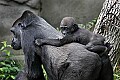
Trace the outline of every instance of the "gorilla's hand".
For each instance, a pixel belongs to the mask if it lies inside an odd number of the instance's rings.
[[[44,45],[43,44],[43,39],[36,39],[35,41],[35,45],[40,46]]]

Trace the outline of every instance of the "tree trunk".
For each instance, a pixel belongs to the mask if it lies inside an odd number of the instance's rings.
[[[103,5],[103,7],[99,16],[95,27],[93,32],[98,34],[102,34],[106,39],[106,42],[110,42],[113,46],[113,47],[110,52],[109,54],[110,56],[111,61],[115,64],[117,64],[120,59],[120,0],[106,0]]]

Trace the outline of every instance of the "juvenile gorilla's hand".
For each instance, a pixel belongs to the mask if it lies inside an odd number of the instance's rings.
[[[36,39],[35,41],[35,45],[40,46],[44,45],[43,44],[43,39]]]

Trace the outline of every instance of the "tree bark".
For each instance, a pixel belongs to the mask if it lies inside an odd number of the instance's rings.
[[[108,42],[111,43],[113,46],[109,54],[110,56],[111,61],[115,64],[116,62],[117,64],[120,58],[120,0],[106,0],[103,5],[103,7],[99,16],[93,32],[98,34],[102,34],[105,38],[107,43]]]

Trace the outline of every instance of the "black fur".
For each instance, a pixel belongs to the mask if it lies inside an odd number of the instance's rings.
[[[25,69],[22,71],[17,75],[15,80],[45,80],[43,72],[41,65],[42,64],[40,56],[38,55],[36,51],[36,47],[34,46],[33,42],[36,36],[40,36],[41,35],[37,35],[36,26],[37,26],[36,24],[39,20],[39,19],[36,15],[29,11],[25,11],[21,17],[15,21],[11,29],[11,31],[13,34],[14,35],[13,38],[11,45],[12,45],[13,49],[18,50],[23,49],[23,50],[25,57]]]
[[[62,34],[65,35],[62,39],[37,39],[35,40],[35,44],[39,46],[45,45],[49,45],[58,46],[58,47],[63,45],[66,44],[74,42],[76,42],[87,46],[84,47],[90,51],[98,53],[101,58],[102,66],[102,67],[99,78],[96,80],[113,80],[113,71],[110,60],[109,61],[109,57],[108,54],[112,47],[111,46],[109,43],[104,43],[105,40],[103,36],[98,34],[95,34],[85,29],[81,28],[79,28],[77,24],[75,22],[74,18],[69,17],[63,18],[62,22],[61,20],[61,24],[60,26]]]
[[[86,49],[88,49],[90,51],[98,53],[98,54],[104,52],[107,48],[104,43],[105,40],[103,36],[98,34],[95,34],[85,29],[81,28],[79,28],[77,24],[75,22],[74,18],[70,17],[65,17],[61,22],[61,26],[60,24],[61,31],[64,36],[62,39],[38,39],[35,41],[36,45],[40,46],[46,44],[56,46],[61,46],[65,44],[71,43],[72,42],[76,42],[81,44],[86,45]]]

